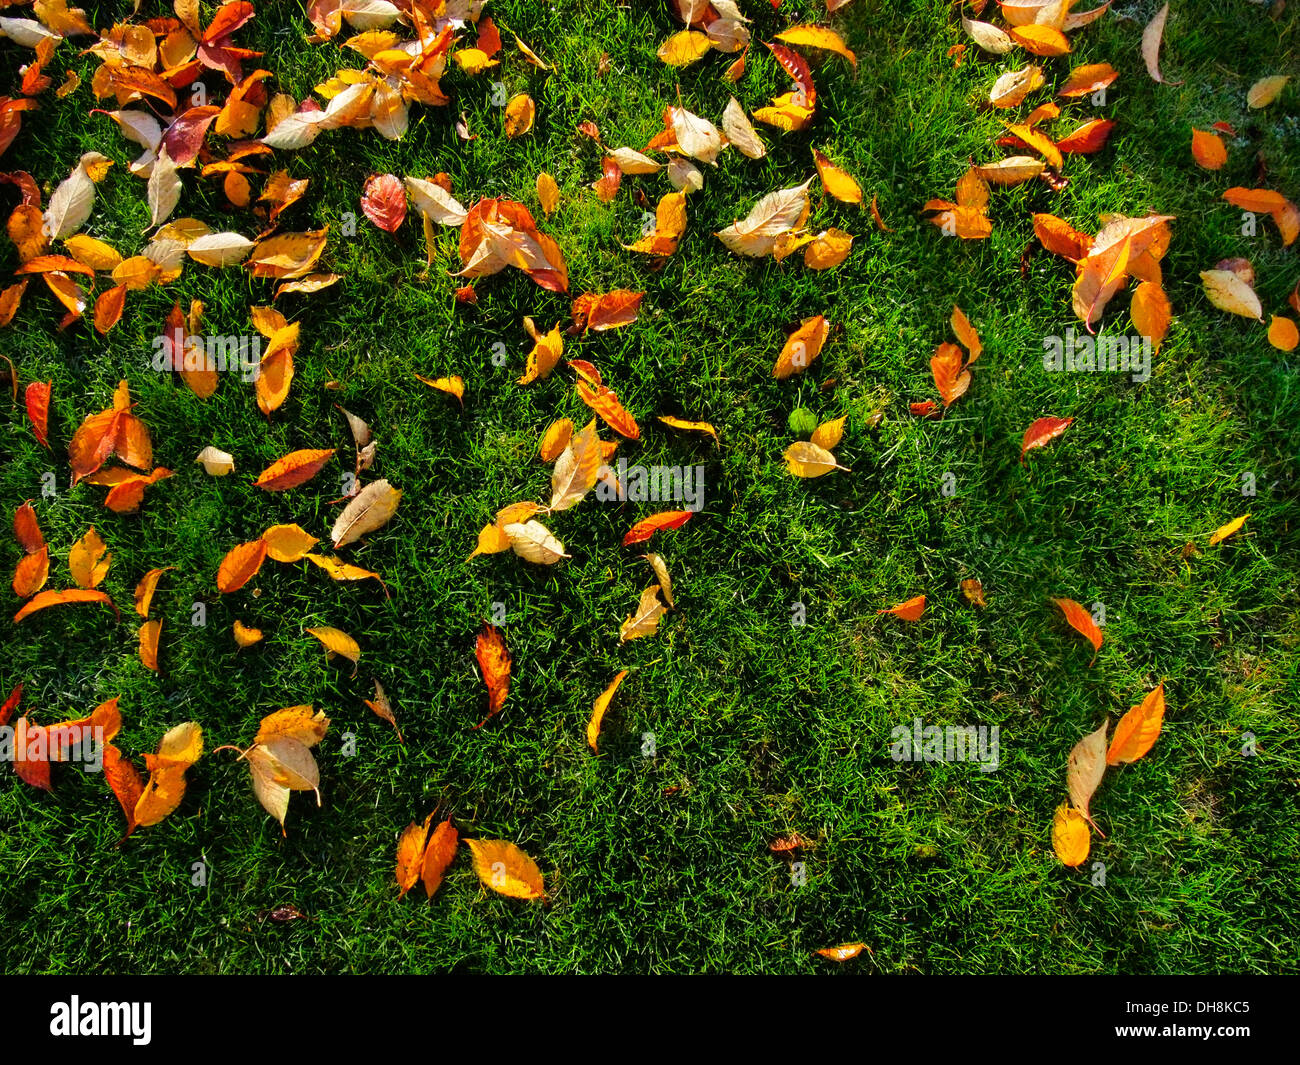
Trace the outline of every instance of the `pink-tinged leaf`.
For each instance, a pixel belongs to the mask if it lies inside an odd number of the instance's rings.
[[[175,119],[164,134],[162,143],[172,161],[178,166],[186,166],[197,158],[210,125],[220,113],[221,108],[213,105],[191,107]]]
[[[362,209],[368,219],[380,229],[393,233],[403,224],[407,213],[407,204],[405,186],[401,179],[391,174],[383,174],[372,177],[367,181],[361,203]]]
[[[1033,422],[1026,432],[1022,444],[1021,461],[1023,465],[1026,453],[1030,450],[1042,447],[1062,434],[1067,427],[1073,422],[1074,418],[1064,418],[1044,417]]]

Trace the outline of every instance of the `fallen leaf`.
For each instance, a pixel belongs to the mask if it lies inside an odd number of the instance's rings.
[[[1087,859],[1090,848],[1090,832],[1087,821],[1080,812],[1070,807],[1068,803],[1062,803],[1056,810],[1053,818],[1052,835],[1052,846],[1059,860],[1065,865],[1072,868],[1079,866]]]
[[[1062,612],[1068,624],[1087,639],[1094,648],[1094,655],[1089,665],[1093,665],[1103,642],[1103,634],[1088,611],[1080,604],[1074,600],[1062,598],[1052,598],[1051,600]]]
[[[627,674],[628,670],[621,670],[609,685],[593,704],[593,711],[587,727],[587,743],[593,752],[597,752],[597,743],[603,721],[615,693]]]
[[[1141,704],[1130,709],[1118,722],[1106,756],[1106,764],[1110,766],[1137,761],[1151,749],[1160,733],[1165,711],[1163,682],[1146,696]]]
[[[1028,451],[1044,446],[1061,435],[1074,419],[1066,418],[1044,417],[1034,421],[1026,431],[1023,439],[1020,460],[1022,464]]]
[[[501,712],[509,692],[511,675],[511,658],[500,629],[486,621],[476,640],[476,656],[488,694],[488,714],[475,728],[479,728],[493,717]]]
[[[1106,766],[1108,720],[1094,732],[1081,739],[1070,752],[1067,770],[1067,785],[1072,805],[1087,821],[1093,828],[1097,827],[1089,812],[1089,803],[1103,777]]]
[[[468,838],[464,840],[471,852],[475,871],[483,885],[503,895],[523,899],[539,899],[545,897],[543,877],[535,862],[514,844],[504,840],[481,840]]]

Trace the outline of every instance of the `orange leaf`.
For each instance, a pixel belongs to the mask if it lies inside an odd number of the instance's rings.
[[[926,604],[926,595],[920,595],[887,609],[878,610],[876,614],[892,614],[903,620],[911,622],[919,621],[924,611]]]
[[[265,469],[257,478],[254,485],[268,491],[283,491],[302,484],[316,475],[325,464],[335,453],[334,449],[305,449],[289,453]]]
[[[222,560],[217,575],[217,584],[219,592],[227,594],[243,587],[259,570],[267,555],[267,546],[265,540],[260,539],[237,545]]]
[[[630,546],[648,541],[656,531],[678,529],[692,517],[693,511],[683,510],[658,513],[635,524],[625,535],[622,541],[622,546]]]
[[[1052,598],[1051,600],[1063,613],[1068,624],[1088,640],[1094,648],[1094,655],[1089,665],[1095,664],[1096,656],[1104,642],[1102,633],[1087,610],[1074,600],[1062,598]]]
[[[480,727],[501,711],[508,695],[510,683],[511,659],[501,631],[491,623],[485,622],[476,642],[476,656],[489,696],[489,713],[475,728]]]
[[[13,620],[15,624],[32,614],[52,606],[88,603],[104,603],[110,606],[116,615],[121,616],[107,594],[99,590],[78,588],[59,591],[51,590],[40,592],[28,601],[15,615]]]
[[[943,399],[946,408],[968,390],[972,379],[970,373],[963,369],[964,354],[958,346],[945,341],[938,348],[930,363],[935,384]]]
[[[634,418],[621,404],[615,392],[603,386],[598,390],[580,380],[576,385],[576,390],[580,398],[593,410],[618,434],[628,439],[635,440],[640,438],[640,430]]]
[[[1191,153],[1196,163],[1203,168],[1209,170],[1220,170],[1227,160],[1227,148],[1216,133],[1193,129],[1191,147]]]
[[[1036,420],[1026,431],[1022,442],[1021,463],[1024,463],[1025,454],[1030,450],[1042,447],[1063,433],[1066,428],[1073,422],[1074,418],[1063,418],[1045,417]]]
[[[1163,682],[1146,696],[1141,704],[1130,709],[1118,722],[1107,753],[1107,766],[1133,762],[1143,757],[1153,746],[1160,733],[1165,711]]]
[[[113,744],[106,744],[103,756],[103,767],[105,778],[122,809],[127,825],[125,836],[129,836],[137,826],[135,812],[145,785],[131,760],[123,758],[120,751]]]
[[[48,450],[48,417],[52,386],[52,382],[45,383],[33,381],[26,386],[24,395],[27,414],[39,443]]]
[[[455,855],[459,839],[457,831],[449,819],[435,826],[424,852],[421,875],[427,897],[431,898],[436,892],[441,884],[444,875]]]
[[[412,822],[403,832],[399,839],[396,860],[396,877],[399,888],[399,900],[419,881],[425,849],[428,824],[427,819],[423,826]]]

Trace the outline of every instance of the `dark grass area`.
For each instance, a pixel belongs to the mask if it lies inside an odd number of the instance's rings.
[[[687,204],[691,228],[661,271],[618,246],[639,236],[638,189],[653,203],[670,187],[661,176],[630,178],[609,207],[584,187],[599,175],[599,149],[574,128],[595,120],[609,145],[644,146],[674,101],[717,121],[729,95],[720,54],[677,72],[654,57],[675,24],[660,3],[493,1],[506,45],[499,74],[447,77],[451,108],[414,109],[403,141],[342,129],[275,161],[312,184],[285,227],[333,227],[325,264],[346,276],[336,288],[275,303],[303,329],[291,399],[268,420],[233,376],[205,403],[146,363],[172,301],[204,300],[212,332],[245,334],[273,284],[191,263],[176,283],[129,295],[124,321],[105,339],[84,322],[58,334],[53,302],[37,280],[0,343],[25,380],[54,380],[53,455],[39,448],[18,405],[0,423],[0,501],[6,513],[32,497],[54,557],[50,587],[67,587],[66,550],[93,523],[114,553],[105,585],[125,614],[71,607],[10,624],[17,600],[6,586],[0,689],[23,680],[34,719],[59,721],[121,696],[124,752],[151,752],[168,726],[193,718],[212,747],[250,742],[263,715],[311,701],[334,722],[319,749],[324,807],[295,794],[285,838],[252,797],[246,768],[228,751],[201,759],[179,811],[117,847],[122,815],[101,779],[59,766],[52,796],[0,775],[0,959],[6,972],[802,972],[826,968],[813,949],[859,939],[874,951],[849,967],[878,972],[1295,972],[1298,919],[1297,724],[1297,358],[1269,347],[1262,327],[1212,308],[1197,275],[1229,255],[1252,259],[1266,313],[1281,312],[1300,268],[1268,220],[1249,238],[1221,191],[1255,182],[1256,152],[1267,161],[1269,188],[1300,194],[1297,85],[1264,112],[1245,110],[1245,89],[1263,74],[1296,72],[1296,17],[1230,1],[1175,6],[1162,65],[1181,87],[1150,82],[1137,43],[1155,3],[1134,3],[1073,35],[1073,56],[1042,61],[1049,83],[1015,113],[1023,116],[1077,63],[1108,61],[1121,73],[1104,106],[1069,102],[1052,134],[1100,113],[1120,122],[1104,152],[1068,158],[1063,193],[1037,183],[993,192],[989,241],[950,241],[916,214],[925,199],[948,196],[969,162],[998,159],[999,117],[974,106],[1025,56],[945,58],[963,36],[948,4],[856,1],[833,20],[860,57],[859,74],[834,55],[814,60],[819,114],[805,133],[760,132],[771,153],[759,162],[726,151]],[[630,328],[569,343],[565,353],[594,361],[644,428],[628,462],[705,465],[705,510],[653,544],[671,568],[678,604],[655,637],[618,646],[618,629],[652,574],[621,533],[658,507],[595,501],[546,520],[574,558],[544,569],[505,554],[464,562],[479,528],[504,504],[550,494],[536,441],[555,417],[587,418],[564,370],[528,389],[516,386],[529,345],[519,319],[567,320],[570,302],[511,270],[480,282],[477,307],[455,306],[456,233],[444,229],[429,276],[417,221],[388,236],[361,219],[357,200],[369,174],[451,175],[461,202],[502,195],[534,207],[537,170],[555,175],[564,201],[544,228],[565,250],[574,292],[644,288],[642,315]],[[1040,250],[1020,272],[1034,211],[1049,211],[1092,233],[1105,213],[1177,215],[1163,273],[1176,320],[1145,384],[1114,374],[1048,374],[1041,339],[1070,327],[1071,265]],[[334,585],[316,568],[268,563],[252,585],[222,598],[213,579],[224,552],[280,521],[326,536],[352,445],[336,401],[370,421],[380,442],[375,473],[407,493],[393,522],[342,553],[389,584]],[[87,149],[116,159],[85,230],[131,255],[149,221],[143,182],[125,169],[139,151],[91,109],[94,60],[64,43],[55,57],[86,79],[67,101],[46,97],[2,162],[52,190]],[[831,272],[732,257],[713,236],[768,192],[809,178],[814,145],[854,174],[896,232],[877,233],[866,211],[815,196],[811,224],[856,234],[849,260]],[[1094,802],[1106,886],[1057,863],[1049,836],[1071,746],[1109,714],[1113,721],[1163,678],[1170,704],[1163,735],[1144,761],[1108,774]],[[438,806],[469,836],[515,840],[542,866],[551,902],[528,905],[482,891],[463,852],[434,901],[397,897],[392,864],[399,829]],[[154,437],[156,461],[178,473],[150,490],[139,516],[112,515],[96,486],[67,487],[66,440],[125,376]],[[307,46],[299,4],[265,2],[238,40],[264,51],[276,88],[298,96],[359,57],[332,44]],[[890,729],[913,720],[1001,727],[1000,769],[890,761]],[[939,422],[912,419],[908,402],[936,397],[927,364],[956,300],[985,339],[973,387]],[[838,458],[853,471],[801,482],[784,470],[788,414],[799,406],[849,421]],[[825,18],[821,2],[748,3],[756,45],[735,94],[751,113],[787,84],[761,43],[790,22]],[[505,713],[485,727],[473,635],[498,601],[516,670]],[[164,624],[161,676],[138,662],[130,591],[147,568],[171,564],[153,603]],[[834,324],[830,342],[807,378],[771,379],[786,328],[819,312]],[[270,497],[251,478],[288,449],[337,446],[341,456],[305,487]],[[188,173],[178,214],[255,237],[258,222],[225,208],[218,187]],[[488,97],[492,77],[537,99],[537,129],[509,142]],[[1047,597],[1106,604],[1106,641],[1096,662]],[[1242,133],[1218,174],[1195,167],[1190,132],[1222,119]],[[303,631],[314,624],[342,627],[364,648],[355,679]],[[594,757],[583,734],[592,701],[619,669],[629,669]],[[1077,419],[1062,438],[1020,466],[1020,435],[1043,414]],[[811,841],[803,887],[766,845],[791,830]],[[362,705],[376,677],[392,697],[407,745]],[[236,474],[212,480],[192,459],[208,443],[235,454]],[[657,413],[712,421],[723,445],[657,424]],[[465,406],[414,381],[411,374],[464,376]],[[923,592],[930,606],[915,626],[875,612]],[[266,642],[239,653],[229,631],[235,618],[265,630]],[[523,63],[507,30],[516,31],[556,69],[547,75]],[[990,605],[977,612],[957,592],[962,578],[981,579]],[[1205,551],[1210,531],[1249,510],[1244,531]],[[281,927],[257,915],[286,902],[311,918]],[[31,52],[0,42],[5,86]],[[1107,310],[1107,329],[1130,331],[1123,294]],[[85,4],[93,25],[110,25],[121,5]],[[22,549],[5,535],[0,567],[10,573]],[[211,867],[206,889],[190,886],[191,862]],[[452,126],[461,111],[478,140],[462,144]],[[58,497],[38,499],[47,470],[58,473]],[[1259,757],[1241,756],[1244,732],[1258,737]],[[356,237],[339,236],[346,211],[358,216]],[[0,271],[18,265],[3,241]]]

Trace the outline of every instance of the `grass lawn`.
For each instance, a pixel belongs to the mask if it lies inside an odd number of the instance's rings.
[[[1147,77],[1138,44],[1156,3],[1132,2],[1073,34],[1070,57],[983,56],[945,0],[856,0],[831,19],[860,62],[810,50],[818,114],[801,133],[757,126],[770,154],[757,162],[727,150],[689,199],[687,235],[661,268],[619,246],[638,238],[643,207],[672,189],[663,174],[628,178],[609,206],[592,193],[602,152],[577,126],[593,120],[609,146],[645,147],[675,102],[717,123],[732,91],[750,114],[790,82],[762,43],[793,22],[827,22],[823,0],[745,1],[755,41],[739,84],[722,81],[723,54],[677,70],[655,58],[658,44],[681,27],[660,0],[491,0],[506,45],[497,71],[445,77],[451,107],[415,107],[404,139],[341,128],[273,161],[311,184],[283,228],[332,228],[323,264],[344,276],[334,288],[275,301],[303,336],[289,401],[268,419],[232,374],[206,403],[147,363],[172,302],[203,299],[210,332],[251,334],[250,305],[271,304],[273,282],[189,263],[178,281],[129,294],[122,322],[103,338],[84,320],[59,333],[55,303],[37,279],[0,343],[23,381],[54,381],[50,453],[35,442],[19,399],[0,420],[0,510],[33,500],[52,555],[50,587],[69,587],[66,551],[93,523],[114,556],[104,586],[124,612],[69,606],[11,624],[20,600],[4,585],[0,695],[23,681],[25,709],[41,724],[76,717],[119,695],[125,724],[115,744],[138,761],[174,723],[199,721],[207,748],[251,742],[261,718],[279,707],[311,702],[333,721],[318,750],[323,805],[295,794],[284,836],[253,797],[246,765],[232,752],[204,753],[178,811],[119,845],[123,815],[101,777],[58,766],[51,795],[0,771],[0,964],[7,973],[808,972],[835,970],[815,949],[860,940],[872,950],[835,971],[893,973],[1295,973],[1300,925],[1300,652],[1297,357],[1269,346],[1263,325],[1213,308],[1198,275],[1226,257],[1250,258],[1266,314],[1283,313],[1300,268],[1269,219],[1250,237],[1221,192],[1234,184],[1300,195],[1300,84],[1262,111],[1246,109],[1246,89],[1264,75],[1297,72],[1298,18],[1234,0],[1174,4],[1162,49],[1163,86]],[[566,342],[565,355],[595,362],[644,431],[617,451],[631,463],[704,466],[704,510],[650,543],[671,569],[677,603],[654,636],[619,644],[619,626],[653,575],[621,534],[661,505],[596,500],[544,519],[574,557],[548,568],[503,553],[466,561],[479,529],[507,502],[550,497],[537,440],[555,418],[588,419],[564,365],[540,384],[517,386],[530,345],[520,319],[568,322],[571,296],[623,287],[646,292],[633,326]],[[1144,384],[1119,373],[1049,373],[1042,340],[1071,326],[1072,265],[1038,248],[1021,266],[1038,211],[1095,234],[1105,213],[1176,215],[1163,273],[1175,320]],[[429,177],[444,170],[463,204],[494,195],[525,202],[568,259],[571,294],[547,293],[515,269],[478,281],[476,307],[454,302],[457,232],[441,228],[428,276],[418,217],[390,236],[360,215],[361,186],[375,172]],[[989,240],[950,239],[918,213],[975,163],[1001,159],[1000,126],[1048,100],[1075,64],[1103,62],[1120,72],[1103,105],[1065,100],[1053,136],[1098,115],[1119,123],[1101,153],[1067,156],[1062,192],[1035,181],[991,193]],[[96,107],[83,37],[60,44],[51,71],[84,79],[66,100],[44,93],[0,167],[31,172],[47,197],[87,150],[115,159],[85,230],[129,256],[147,240],[146,183],[126,170],[138,151]],[[333,583],[315,566],[270,563],[240,592],[218,595],[214,574],[227,550],[281,521],[327,536],[353,444],[335,402],[369,420],[379,442],[374,472],[406,493],[391,523],[340,553],[388,582]],[[813,177],[813,146],[855,176],[894,232],[814,186],[811,225],[855,234],[848,260],[830,271],[734,256],[713,236],[769,192]],[[1091,807],[1101,830],[1083,867],[1063,868],[1050,843],[1071,747],[1108,717],[1113,722],[1163,679],[1169,711],[1151,754],[1108,773]],[[437,807],[468,837],[511,839],[542,867],[550,901],[520,902],[484,890],[462,851],[437,896],[396,897],[396,835]],[[151,488],[139,515],[107,511],[102,487],[68,485],[67,439],[125,376],[170,478]],[[295,98],[362,57],[333,43],[311,45],[301,4],[266,0],[236,36]],[[890,730],[914,721],[1000,727],[1000,766],[892,761]],[[937,420],[912,417],[908,403],[938,398],[928,366],[958,302],[986,345],[970,390]],[[794,479],[782,460],[797,407],[848,420],[834,474]],[[474,635],[499,602],[515,674],[504,712],[487,724]],[[168,565],[153,606],[163,623],[161,673],[141,665],[130,595],[140,575]],[[177,212],[255,238],[262,225],[190,171]],[[320,477],[284,494],[253,488],[256,471],[296,448],[340,448]],[[811,372],[778,382],[771,371],[788,329],[820,313],[833,327]],[[1048,83],[1013,112],[981,109],[996,76],[1034,60]],[[1105,604],[1105,641],[1095,662],[1048,597]],[[508,141],[490,83],[536,98],[536,129]],[[1189,153],[1192,128],[1233,124],[1225,168],[1203,171]],[[356,677],[304,631],[325,624],[345,630],[363,647]],[[592,702],[619,670],[628,669],[594,756],[584,739]],[[1021,435],[1042,415],[1075,418],[1064,436],[1019,464]],[[390,694],[406,743],[363,705],[377,678]],[[211,479],[192,460],[209,443],[235,455],[235,475]],[[563,201],[544,221],[533,188],[539,169],[555,175]],[[792,831],[807,839],[802,877],[768,843]],[[723,444],[659,424],[661,413],[712,422]],[[464,408],[411,375],[464,376]],[[876,612],[923,593],[929,605],[914,625]],[[2,41],[5,92],[32,51]],[[1106,329],[1131,334],[1124,292],[1106,310]],[[90,23],[107,27],[132,5],[90,2]],[[239,652],[230,632],[237,617],[267,639]],[[958,592],[963,578],[982,581],[989,605],[976,610]],[[1211,549],[1210,532],[1249,511],[1244,529]],[[507,30],[517,32],[554,70],[528,66]],[[11,574],[23,549],[5,532],[0,569]],[[308,917],[281,925],[264,912],[285,903]],[[0,274],[19,266],[14,245],[0,240]]]

